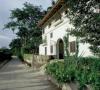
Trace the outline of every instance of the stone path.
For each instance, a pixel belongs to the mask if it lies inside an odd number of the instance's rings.
[[[0,90],[60,90],[58,89],[52,84],[48,81],[47,81],[45,76],[40,72],[35,72],[31,69],[27,67],[18,60],[13,60],[11,61],[7,64],[1,69],[0,70]]]

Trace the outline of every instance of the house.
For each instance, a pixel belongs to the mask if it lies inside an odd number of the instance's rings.
[[[55,5],[52,8],[39,23],[39,26],[41,26],[43,30],[42,31],[42,38],[43,42],[44,43],[40,44],[39,49],[39,54],[42,55],[54,56],[56,58],[62,59],[64,56],[65,51],[64,50],[64,36],[66,36],[68,32],[67,30],[73,28],[74,28],[72,24],[68,23],[70,22],[66,14],[67,14],[68,11],[66,6],[64,2],[64,0],[57,0]],[[91,56],[92,54],[89,49],[89,44],[85,43],[79,43],[79,57],[80,55],[85,56]],[[69,37],[69,47],[68,49],[71,54],[74,54],[76,51],[76,37],[70,36]]]

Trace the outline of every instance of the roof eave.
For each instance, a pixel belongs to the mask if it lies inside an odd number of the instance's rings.
[[[48,19],[54,15],[54,12],[55,14],[57,10],[58,11],[62,6],[63,3],[64,5],[64,0],[58,0],[58,1],[53,7],[45,16],[38,24],[39,27],[41,27],[46,23],[44,22],[48,21]]]

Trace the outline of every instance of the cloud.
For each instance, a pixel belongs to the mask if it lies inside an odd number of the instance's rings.
[[[13,39],[6,36],[2,35],[1,34],[0,39],[10,40]]]
[[[6,36],[0,35],[0,48],[3,47],[9,47],[9,44],[12,40],[13,39]]]

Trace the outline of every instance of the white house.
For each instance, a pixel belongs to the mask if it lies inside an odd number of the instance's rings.
[[[44,43],[40,44],[39,49],[39,54],[42,55],[46,55],[53,56],[57,58],[63,58],[64,56],[64,39],[63,41],[64,36],[68,33],[67,30],[71,28],[73,28],[73,24],[72,26],[69,22],[69,20],[66,15],[67,14],[67,10],[66,6],[64,2],[64,0],[57,0],[56,4],[53,7],[45,16],[39,23],[39,24],[43,29],[42,37],[43,41],[43,42]],[[89,44],[87,44],[79,43],[79,55],[86,56],[91,56],[92,54],[89,49],[88,46],[89,48]],[[69,51],[71,54],[75,53],[76,49],[75,50],[76,46],[76,37],[70,36],[69,37]]]

